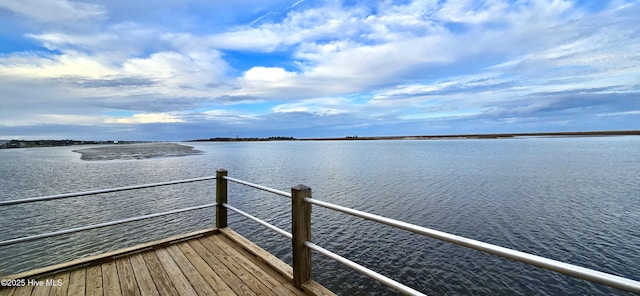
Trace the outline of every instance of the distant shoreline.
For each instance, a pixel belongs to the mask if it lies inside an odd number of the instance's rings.
[[[182,142],[254,142],[277,141],[347,141],[370,140],[427,140],[450,139],[494,139],[524,137],[590,137],[613,136],[640,136],[640,130],[626,130],[624,131],[597,131],[575,132],[542,132],[520,133],[504,133],[482,134],[465,134],[443,135],[421,135],[399,136],[362,136],[328,137],[306,138],[280,137],[259,138],[255,137],[248,138],[242,137],[230,138],[232,137],[219,137],[206,139],[186,140]]]
[[[405,136],[374,136],[370,137],[350,136],[339,138],[309,138],[297,139],[301,141],[332,141],[339,140],[343,141],[364,140],[427,140],[450,139],[496,139],[522,137],[592,137],[615,136],[640,136],[640,130],[628,130],[626,131],[598,131],[576,132],[547,132],[525,133],[507,133],[485,134],[467,134],[445,135],[427,135]]]
[[[68,146],[95,144],[115,145],[114,142],[120,145],[127,144],[154,143],[181,142],[253,142],[276,141],[348,141],[371,140],[431,140],[454,139],[500,139],[522,137],[593,137],[616,136],[640,136],[640,130],[625,130],[623,131],[596,131],[574,132],[545,132],[511,133],[475,134],[433,135],[380,136],[356,136],[313,138],[275,137],[262,138],[254,137],[247,138],[243,137],[230,138],[232,137],[218,137],[206,139],[202,139],[175,141],[89,141],[64,140],[0,140],[0,149]]]

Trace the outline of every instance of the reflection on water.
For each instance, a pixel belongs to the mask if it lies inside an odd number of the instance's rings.
[[[227,168],[231,176],[287,191],[290,187],[301,183],[312,187],[315,198],[475,239],[636,279],[640,271],[640,178],[640,138],[636,137],[592,138],[412,141],[212,143],[192,143],[203,154],[188,157],[139,160],[83,161],[68,147],[10,150],[0,150],[0,200],[29,197],[214,175],[217,168]],[[622,293],[612,289],[441,242],[321,208],[315,207],[313,211],[313,239],[317,244],[428,294],[610,295]],[[1,240],[208,203],[214,200],[214,180],[128,192],[121,192],[0,208]],[[214,209],[196,211],[0,248],[0,272],[7,274],[42,266],[213,226]],[[236,185],[229,184],[229,203],[285,229],[290,231],[290,204],[288,199]],[[390,294],[394,292],[318,254],[314,254],[314,278],[339,294]],[[290,264],[290,241],[236,215],[230,214],[230,226]]]

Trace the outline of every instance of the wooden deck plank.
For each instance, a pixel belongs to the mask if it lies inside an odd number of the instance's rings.
[[[177,244],[178,247],[186,257],[215,291],[217,295],[222,296],[233,296],[237,295],[207,263],[186,241],[181,243]]]
[[[297,294],[285,287],[286,283],[284,284],[279,281],[264,270],[272,268],[263,263],[259,263],[252,261],[239,251],[243,249],[232,242],[223,239],[223,236],[216,236],[208,239],[216,245],[225,253],[231,257],[233,261],[238,263],[242,268],[246,269],[248,273],[254,276],[277,295],[288,295],[293,296]],[[285,289],[275,289],[280,287]]]
[[[63,272],[55,275],[53,279],[57,281],[60,280],[60,285],[52,286],[49,295],[52,296],[66,296],[70,285],[70,272]]]
[[[86,289],[86,268],[82,267],[74,270],[70,272],[68,288],[67,295],[85,295]]]
[[[179,267],[168,252],[166,248],[154,250],[157,256],[175,287],[179,295],[191,295],[196,296],[198,295],[188,280]]]
[[[130,261],[129,257],[125,256],[115,260],[120,284],[121,294],[124,296],[141,296],[140,292],[136,278],[132,267]],[[155,286],[153,288],[155,291]]]
[[[303,290],[296,289],[290,280],[291,267],[231,230],[226,229],[195,237],[185,237],[184,240],[160,241],[160,245],[151,245],[141,249],[134,247],[137,251],[124,253],[117,251],[108,253],[120,255],[110,257],[100,255],[94,256],[97,260],[73,265],[62,269],[46,269],[40,274],[29,271],[30,278],[38,278],[45,285],[35,287],[28,285],[24,287],[0,289],[0,296],[29,295],[50,295],[54,296],[73,295],[101,295],[150,296],[173,295],[220,295],[224,296],[243,295],[276,295],[291,296],[314,295],[335,295],[312,280],[303,286]]]
[[[230,256],[222,250],[213,242],[220,239],[216,237],[212,236],[211,237],[203,238],[199,240],[204,246],[210,250],[217,250],[212,254],[215,256],[230,270],[240,278],[244,283],[258,295],[276,295],[275,293],[261,282],[252,274],[244,268]]]
[[[102,282],[103,290],[103,295],[116,296],[122,295],[120,287],[120,284],[116,265],[113,259],[112,261],[106,262],[101,265],[102,271],[102,275],[103,284]]]
[[[216,236],[215,239],[211,239],[209,240],[219,247],[222,251],[228,255],[242,266],[249,272],[254,275],[269,287],[279,286],[281,284],[277,280],[270,275],[265,272],[261,267],[247,258],[236,249],[236,248],[240,249],[240,247],[228,241],[222,240],[221,236]]]
[[[102,277],[102,270],[100,265],[94,265],[87,268],[86,273],[86,296],[103,296]]]
[[[32,292],[34,287],[30,285],[26,285],[18,288],[16,286],[15,292],[14,290],[13,296],[27,296],[31,295]]]
[[[261,258],[265,261],[265,263],[277,270],[280,273],[292,280],[293,278],[293,272],[292,267],[277,258],[273,255],[267,252],[263,249],[254,243],[245,238],[236,232],[228,228],[222,228],[218,230],[227,237],[233,241],[239,244],[246,250],[252,254]]]
[[[254,256],[248,256],[248,258],[253,258],[265,263],[271,267],[278,273],[292,281],[293,272],[292,267],[280,260],[276,257],[231,229],[227,228],[218,229],[222,235],[221,238],[230,240],[243,248],[241,249]],[[303,289],[306,294],[320,296],[333,296],[336,294],[313,280],[311,280],[307,283],[303,284]]]
[[[109,261],[116,257],[131,253],[139,252],[143,250],[165,246],[175,241],[180,241],[191,238],[217,234],[219,230],[216,228],[209,228],[181,235],[173,236],[168,238],[150,242],[134,246],[100,254],[54,265],[27,271],[21,273],[10,275],[3,278],[12,279],[32,278],[54,273],[65,270],[73,269],[79,267],[88,265],[89,263],[94,264],[101,263],[105,261]]]
[[[164,268],[156,255],[156,253],[152,251],[148,251],[143,253],[142,255],[150,273],[158,293],[162,296],[166,295],[168,296],[177,295],[177,292]]]
[[[329,290],[325,287],[319,284],[318,282],[312,280],[304,284],[303,283],[303,288],[308,295],[321,296],[335,296],[336,294]]]
[[[12,296],[14,293],[16,289],[16,287],[0,287],[0,296]]]
[[[139,291],[141,296],[159,296],[159,293],[142,255],[138,253],[128,256],[135,276]]]
[[[300,296],[306,295],[304,292],[299,290],[294,287],[292,283],[292,279],[288,278],[270,265],[265,263],[263,259],[251,253],[241,246],[234,241],[224,235],[217,236],[223,241],[231,245],[236,245],[233,249],[246,259],[250,261],[254,264],[261,267],[262,270],[268,274],[273,278],[278,281],[280,287],[284,287],[294,294]]]
[[[37,281],[40,283],[32,289],[34,290],[31,293],[32,296],[46,296],[49,294],[51,286],[44,284],[45,278],[39,278]]]
[[[191,284],[191,285],[198,294],[202,296],[213,295],[218,295],[214,290],[207,282],[198,271],[191,263],[178,247],[174,244],[175,245],[168,246],[166,249],[187,279]]]
[[[199,239],[196,239],[188,241],[189,244],[208,264],[228,285],[237,295],[258,295],[250,289],[245,283],[232,272],[223,264],[219,261],[217,257],[213,255],[211,251],[206,248],[200,243]]]

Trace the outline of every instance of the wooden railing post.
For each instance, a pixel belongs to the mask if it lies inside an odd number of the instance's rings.
[[[303,185],[299,185],[291,188],[292,198],[292,235],[293,257],[293,283],[296,288],[301,289],[303,284],[311,279],[311,269],[312,265],[311,258],[311,250],[304,245],[305,241],[311,241],[311,204],[304,202],[305,197],[311,198],[311,188]]]
[[[227,180],[223,178],[227,175],[227,169],[218,169],[216,172],[216,228],[222,228],[227,227],[227,208],[223,206],[223,203],[227,203]]]

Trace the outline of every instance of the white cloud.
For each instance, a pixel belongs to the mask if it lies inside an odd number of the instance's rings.
[[[165,113],[141,113],[135,114],[129,117],[106,117],[104,120],[105,123],[128,124],[136,124],[159,123],[171,123],[184,122],[184,121],[179,114]]]
[[[469,23],[473,24],[489,22],[501,17],[505,14],[505,10],[509,6],[503,1],[487,1],[483,4],[479,4],[475,1],[469,0],[450,0],[443,3],[442,7],[437,11],[436,15],[442,20],[452,22]]]
[[[415,95],[423,95],[439,91],[441,91],[453,86],[458,85],[458,82],[450,81],[445,81],[427,85],[423,84],[403,85],[397,86],[389,90],[384,91],[378,94],[374,95],[373,100],[382,100],[391,99],[397,97],[405,97]]]
[[[259,116],[255,114],[249,114],[236,111],[225,110],[217,109],[210,110],[200,113],[196,113],[190,114],[190,116],[208,121],[213,121],[220,122],[225,124],[238,125],[245,125],[253,123],[259,120]]]
[[[83,115],[71,114],[42,114],[37,116],[39,117],[41,123],[71,124],[85,125],[90,124],[97,124],[102,122],[101,118],[94,116]]]
[[[214,48],[265,52],[276,51],[288,46],[293,46],[322,39],[332,40],[338,38],[348,38],[352,36],[357,37],[361,32],[361,24],[364,11],[357,9],[344,9],[338,5],[327,5],[322,7],[298,11],[291,11],[281,23],[265,23],[256,28],[247,26],[241,26],[227,32],[213,35],[201,39]]]
[[[348,41],[339,41],[323,44],[310,44],[301,46],[295,56],[303,61],[299,64],[303,71],[301,75],[320,87],[324,87],[335,94],[339,92],[346,93],[361,91],[365,89],[386,84],[392,81],[396,82],[401,81],[418,68],[428,71],[429,66],[446,63],[451,61],[450,51],[446,53],[442,45],[446,43],[445,39],[439,36],[427,36],[388,43],[369,45],[365,45]]]
[[[601,117],[606,116],[614,116],[633,115],[640,115],[640,110],[633,110],[631,111],[618,112],[612,113],[598,114],[597,116]]]
[[[260,66],[256,67],[253,67],[245,72],[242,78],[246,81],[265,82],[272,83],[279,82],[283,82],[291,77],[295,76],[295,73],[289,72],[282,68],[278,67],[265,67]]]
[[[37,21],[44,22],[63,22],[77,20],[89,19],[103,16],[107,13],[103,6],[87,3],[63,0],[4,0],[0,2],[0,8],[4,8],[28,17]]]
[[[50,50],[57,50],[62,52],[71,51],[79,51],[88,54],[96,54],[120,60],[126,59],[135,56],[147,55],[150,50],[156,51],[166,48],[173,50],[174,48],[183,49],[188,49],[191,47],[172,47],[171,45],[158,37],[161,33],[157,31],[157,28],[147,27],[134,23],[119,23],[104,26],[92,25],[75,27],[71,29],[48,28],[45,32],[39,33],[27,33],[25,36],[38,42]]]
[[[328,97],[322,98],[307,99],[290,103],[280,104],[272,108],[272,111],[276,113],[302,112],[311,113],[322,115],[332,115],[350,113],[354,111],[355,107],[352,102],[344,98],[338,97]]]
[[[242,30],[231,32],[227,32],[206,38],[206,42],[212,46],[222,49],[244,50],[255,51],[274,51],[280,44],[285,43],[285,36],[280,32],[276,32],[266,29],[247,28]]]
[[[0,75],[13,76],[21,76],[27,78],[46,78],[75,77],[100,78],[109,75],[113,75],[117,74],[117,70],[106,65],[100,60],[95,57],[76,52],[69,52],[61,55],[40,55],[32,53],[16,54],[4,58],[0,57]]]
[[[33,53],[15,54],[0,58],[0,76],[15,77],[22,77],[26,79],[57,79],[61,83],[67,82],[69,88],[83,88],[82,92],[91,96],[104,96],[104,90],[96,91],[94,95],[88,94],[86,88],[91,85],[90,81],[101,79],[114,81],[109,95],[129,95],[145,93],[156,94],[163,97],[169,94],[176,96],[184,96],[209,97],[218,93],[211,90],[208,85],[225,83],[228,66],[222,59],[217,51],[183,53],[171,51],[155,53],[148,57],[142,58],[135,57],[122,60],[118,60],[108,56],[92,55],[71,51],[58,55],[53,54],[41,55]],[[146,85],[139,85],[133,90],[129,84],[117,85],[118,78],[146,79],[155,83]]]

